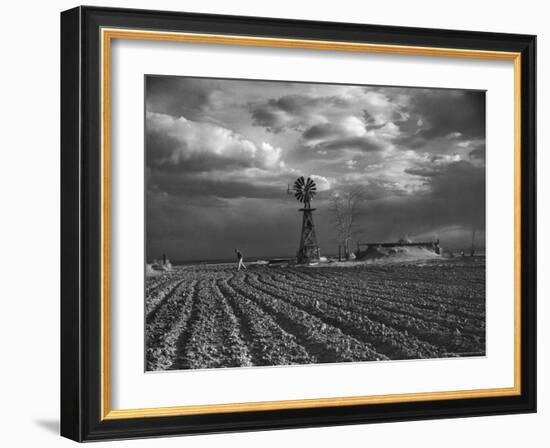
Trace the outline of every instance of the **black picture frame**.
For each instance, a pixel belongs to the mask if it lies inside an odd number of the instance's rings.
[[[525,35],[294,20],[91,7],[78,7],[61,13],[61,422],[61,435],[71,439],[81,441],[305,427],[536,412],[536,74],[536,36]],[[352,42],[440,48],[516,52],[521,54],[521,239],[521,310],[521,394],[513,396],[435,400],[401,403],[375,404],[178,416],[102,419],[101,400],[101,220],[100,77],[100,30],[104,27],[310,40]]]

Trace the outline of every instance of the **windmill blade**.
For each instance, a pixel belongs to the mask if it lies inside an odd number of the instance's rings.
[[[296,179],[293,185],[292,189],[294,193],[295,198],[299,201],[305,203],[309,203],[310,199],[314,196],[317,190],[315,182],[311,177],[307,177],[307,179],[301,176]]]

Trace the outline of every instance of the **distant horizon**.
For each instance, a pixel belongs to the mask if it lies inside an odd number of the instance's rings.
[[[174,265],[197,263],[225,263],[236,262],[235,256],[222,258],[196,259],[182,259],[172,258],[166,255],[167,259]],[[292,259],[296,258],[296,253],[292,254],[283,254],[266,256],[264,255],[248,255],[244,254],[244,260],[253,261],[280,259]],[[338,257],[338,252],[329,252],[325,253],[321,250],[321,256],[324,257],[334,258]],[[442,246],[444,250],[449,250],[455,253],[464,250],[466,253],[469,248],[451,248]],[[161,254],[157,257],[149,258],[145,262],[149,264],[155,261],[159,261],[163,259],[163,254]],[[476,254],[481,253],[485,255],[486,250],[484,246],[475,248]]]

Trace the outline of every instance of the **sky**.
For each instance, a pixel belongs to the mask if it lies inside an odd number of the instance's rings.
[[[359,187],[364,195],[353,241],[390,242],[407,236],[414,241],[439,239],[444,249],[465,250],[470,246],[472,229],[476,229],[476,245],[483,249],[485,241],[485,92],[462,90],[202,78],[147,76],[145,105],[146,247],[148,261],[166,254],[173,261],[230,259],[238,247],[246,258],[292,256],[297,252],[301,227],[300,204],[286,190],[299,176],[312,176],[319,191],[312,202],[318,242],[322,255],[336,254],[338,245],[333,217],[329,210],[329,197]]]

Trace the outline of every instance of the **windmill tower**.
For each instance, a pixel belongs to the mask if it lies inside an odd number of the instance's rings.
[[[314,181],[308,177],[306,181],[302,175],[294,183],[291,193],[294,193],[295,198],[304,204],[304,207],[299,209],[303,214],[302,228],[299,249],[297,255],[297,259],[298,263],[305,263],[320,259],[320,251],[317,243],[312,213],[315,209],[311,208],[310,202],[316,192],[316,186]]]

